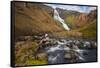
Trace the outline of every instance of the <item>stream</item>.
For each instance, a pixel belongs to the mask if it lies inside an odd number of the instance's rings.
[[[72,45],[73,46],[75,47],[72,48],[70,48],[71,45],[68,46],[65,45],[69,44],[68,41],[64,40],[64,42],[57,41],[58,44],[52,45],[53,46],[48,46],[44,47],[44,51],[47,53],[48,57],[48,64],[59,64],[68,63],[72,63],[77,62],[75,63],[80,62],[91,62],[96,61],[96,56],[97,58],[96,54],[96,50],[97,52],[96,48],[90,49],[85,48],[85,49],[78,48],[76,45],[76,48],[75,45]],[[75,59],[70,60],[72,59],[67,59],[65,58],[65,54],[69,54],[71,51],[75,52],[71,54],[75,56],[74,54],[76,54],[77,58],[74,62],[70,62]],[[85,45],[86,46],[84,42],[83,47]],[[88,43],[87,46],[89,46]]]

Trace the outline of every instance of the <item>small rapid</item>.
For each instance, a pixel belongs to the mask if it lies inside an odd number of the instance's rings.
[[[64,42],[57,41],[55,42],[59,43],[51,46],[48,46],[44,48],[45,51],[48,55],[48,63],[51,64],[56,64],[67,63],[80,62],[85,62],[89,60],[86,58],[89,58],[88,53],[91,53],[93,56],[92,51],[90,51],[87,49],[81,49],[79,48],[75,45],[72,46],[72,49],[70,46],[66,46],[68,43],[65,39]]]

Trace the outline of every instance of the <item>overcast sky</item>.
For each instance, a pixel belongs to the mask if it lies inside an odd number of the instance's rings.
[[[96,8],[97,7],[87,6],[82,6],[70,5],[64,5],[52,4],[45,4],[54,8],[60,8],[70,10],[78,11],[79,12],[88,13],[92,10],[95,10]]]

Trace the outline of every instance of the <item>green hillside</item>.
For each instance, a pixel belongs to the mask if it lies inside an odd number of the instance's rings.
[[[41,33],[47,33],[45,32],[50,33],[52,33],[58,31],[63,31],[64,29],[58,24],[60,23],[58,23],[54,20],[52,16],[48,15],[50,14],[42,8],[41,3],[40,5],[34,4],[34,5],[30,3],[25,6],[21,5],[20,6],[18,2],[18,5],[16,2],[15,7],[15,32],[16,38],[18,36],[33,35]]]
[[[97,29],[96,24],[97,26],[96,21],[94,21],[92,22],[86,26],[85,26],[78,31],[82,32],[83,36],[83,38],[88,38],[91,39],[89,38],[96,39],[97,32],[96,29]]]

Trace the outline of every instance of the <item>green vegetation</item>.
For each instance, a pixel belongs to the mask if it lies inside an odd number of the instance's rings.
[[[96,29],[96,21],[94,21],[84,27],[79,29],[80,33],[81,31],[83,35],[83,38],[89,38],[96,39],[96,32],[97,34]]]
[[[60,9],[59,12],[59,13],[63,19],[65,19],[66,24],[72,29],[69,31],[64,30],[64,29],[58,21],[55,21],[53,17],[54,10],[52,8],[42,4],[39,5],[35,4],[28,3],[26,6],[23,6],[24,3],[20,3],[16,2],[15,7],[15,38],[16,42],[15,43],[15,65],[18,66],[35,65],[39,65],[48,64],[47,57],[47,55],[41,48],[38,52],[38,47],[39,47],[37,39],[33,40],[33,36],[36,36],[47,33],[51,36],[56,37],[73,38],[77,39],[76,38],[80,39],[78,38],[96,39],[96,11],[94,14],[94,10],[92,13],[86,14],[78,12],[67,10]],[[29,36],[28,38],[26,37],[25,39],[25,36]],[[21,38],[19,40],[19,37],[23,37]]]
[[[71,16],[67,16],[66,20],[65,20],[68,25],[69,23],[69,26],[73,29],[77,28],[76,27],[75,20],[75,16],[73,15],[69,15]]]
[[[54,20],[52,16],[50,16],[50,14],[46,11],[51,7],[45,8],[44,9],[44,5],[40,4],[40,5],[35,4],[32,6],[31,7],[31,3],[26,6],[28,7],[26,7],[22,5],[20,5],[16,3],[15,8],[15,37],[22,36],[26,36],[26,35],[30,36],[35,34],[35,35],[40,33],[43,32],[51,32],[52,33],[54,31],[61,31],[64,29],[60,27],[58,23]],[[50,13],[52,13],[51,11]]]
[[[90,17],[90,22],[88,19],[87,23],[82,26],[82,23],[81,26],[82,27],[78,27],[76,23],[75,22],[77,18],[75,20],[75,16],[73,15],[69,15],[71,16],[67,16],[66,20],[69,25],[70,25],[73,30],[71,30],[73,31],[67,32],[68,37],[69,36],[75,37],[75,36],[79,37],[78,35],[78,34],[82,35],[80,37],[89,39],[96,39],[96,32],[97,34],[96,29],[96,19],[91,20],[91,19]],[[80,21],[80,23],[82,22],[83,23],[85,22]],[[68,32],[69,33],[69,34],[68,36]]]
[[[33,59],[35,60],[30,60],[28,61],[30,65],[43,65],[48,63],[45,59],[41,60],[39,60]]]
[[[41,33],[48,33],[48,34],[50,33],[51,35],[65,37],[80,37],[87,38],[85,37],[89,38],[93,36],[94,37],[96,37],[96,32],[95,32],[96,30],[94,24],[91,24],[93,20],[97,19],[95,17],[96,13],[94,10],[91,15],[91,12],[88,14],[81,13],[73,11],[60,9],[59,11],[58,11],[61,16],[62,17],[66,20],[65,21],[71,29],[71,31],[68,31],[70,32],[63,30],[65,29],[61,26],[62,25],[57,22],[59,21],[55,21],[52,16],[53,16],[53,12],[54,13],[52,8],[42,4],[39,5],[35,4],[32,6],[32,4],[30,3],[27,4],[27,7],[26,7],[22,5],[20,5],[16,3],[15,8],[15,14],[16,12],[15,17],[15,38],[21,36],[28,36],[39,35]]]
[[[48,59],[44,58],[41,60],[35,58],[35,53],[38,46],[39,45],[35,42],[29,41],[19,41],[21,42],[16,42],[15,49],[15,62],[16,66],[20,66],[29,65],[36,65],[47,64],[47,60]]]

